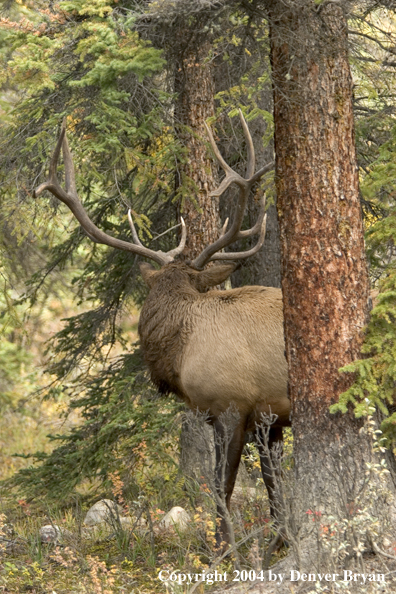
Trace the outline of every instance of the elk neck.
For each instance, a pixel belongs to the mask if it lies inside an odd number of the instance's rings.
[[[189,334],[189,327],[191,323],[192,311],[196,302],[204,297],[192,284],[185,265],[171,263],[156,273],[156,277],[141,311],[138,329],[145,361],[151,373],[151,379],[162,393],[168,393],[172,392],[186,400],[188,400],[180,385],[180,368],[184,350]]]

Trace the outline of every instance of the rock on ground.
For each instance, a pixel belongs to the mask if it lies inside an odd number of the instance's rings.
[[[42,543],[55,543],[62,539],[62,537],[67,536],[71,536],[71,533],[69,531],[54,524],[47,524],[49,525],[42,526],[39,531],[40,539]]]
[[[164,516],[159,525],[160,528],[166,530],[175,528],[179,531],[183,531],[187,529],[189,524],[191,520],[190,516],[186,510],[179,506],[175,506]]]
[[[118,518],[123,515],[123,511],[121,507],[113,501],[108,499],[104,499],[95,503],[88,511],[85,517],[84,521],[84,525],[88,526],[92,526],[103,523],[114,523],[114,520]]]

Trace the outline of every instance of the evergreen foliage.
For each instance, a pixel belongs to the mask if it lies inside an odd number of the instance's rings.
[[[28,13],[25,21],[3,19],[4,42],[3,63],[7,77],[3,86],[16,92],[11,118],[4,119],[0,133],[5,159],[1,170],[4,201],[10,209],[28,210],[38,227],[28,229],[46,244],[47,267],[37,266],[28,284],[26,297],[33,304],[44,289],[51,286],[51,272],[60,268],[67,272],[73,263],[72,283],[80,304],[85,303],[88,310],[66,320],[63,328],[47,346],[48,370],[52,381],[46,396],[56,398],[65,391],[72,397],[69,412],[81,410],[82,425],[67,434],[50,437],[55,446],[51,455],[41,451],[33,456],[36,465],[19,473],[13,483],[36,495],[65,496],[85,478],[105,477],[115,468],[112,464],[117,441],[133,448],[146,432],[133,432],[127,439],[126,418],[131,422],[140,414],[147,414],[147,432],[155,421],[154,409],[177,411],[179,406],[172,399],[157,401],[151,388],[145,386],[140,374],[130,363],[136,359],[133,352],[113,361],[108,355],[115,344],[130,348],[119,324],[122,308],[132,300],[140,304],[145,294],[136,271],[137,258],[91,243],[75,224],[67,210],[47,196],[40,197],[32,209],[31,190],[44,178],[62,117],[67,117],[68,135],[76,166],[77,185],[84,205],[97,225],[110,234],[127,239],[129,232],[126,216],[127,207],[132,207],[142,240],[153,247],[167,250],[175,240],[174,234],[167,234],[157,240],[150,229],[154,227],[159,235],[175,223],[175,203],[181,202],[191,186],[190,180],[175,184],[179,162],[186,157],[173,132],[171,85],[173,64],[165,64],[162,51],[137,35],[135,21],[142,17],[142,8],[132,11],[128,2],[82,2],[61,2],[56,10],[44,8]],[[271,120],[269,113],[258,108],[257,99],[264,85],[268,85],[268,59],[260,68],[258,56],[253,56],[252,38],[264,39],[258,26],[253,27],[254,35],[246,34],[252,23],[244,16],[226,14],[221,36],[214,45],[214,50],[236,83],[229,92],[219,92],[219,110],[243,107],[249,119],[263,115]],[[119,389],[129,379],[129,401]],[[158,421],[169,430],[169,418],[161,413]],[[201,27],[212,17],[210,9],[203,22],[197,17]],[[258,72],[264,75],[261,83],[254,87]],[[242,46],[242,38],[248,40],[251,51]],[[24,238],[23,224],[15,224]],[[63,240],[65,230],[69,239]]]
[[[138,38],[129,18],[102,1],[98,0],[89,4],[82,2],[61,2],[56,13],[44,9],[35,14],[36,21],[2,22],[9,32],[5,42],[10,51],[4,58],[5,71],[8,76],[5,86],[19,90],[11,121],[3,123],[1,131],[3,153],[6,157],[3,166],[3,200],[7,208],[15,208],[16,198],[22,209],[39,178],[44,178],[62,118],[67,116],[71,146],[77,168],[77,182],[81,197],[93,220],[106,231],[125,238],[130,234],[125,214],[128,206],[136,213],[137,224],[144,240],[155,241],[149,230],[152,218],[160,232],[166,229],[176,216],[172,208],[174,163],[178,158],[178,150],[166,124],[168,95],[153,75],[160,73],[164,63],[160,52]],[[54,249],[47,269],[34,275],[30,283],[29,297],[33,299],[50,271],[56,267],[64,267],[71,258],[77,259],[77,269],[82,268],[84,259],[89,261],[73,280],[81,300],[100,306],[96,314],[89,312],[70,323],[72,333],[75,338],[77,326],[81,328],[81,345],[90,343],[82,335],[97,325],[96,336],[105,335],[104,343],[114,334],[114,318],[124,297],[135,288],[135,296],[141,299],[142,289],[135,286],[135,262],[85,241],[85,235],[78,229],[71,233],[69,239]],[[60,224],[68,229],[72,216],[46,195],[39,199],[34,215],[39,232],[46,225],[45,240],[51,248],[52,238],[47,236]],[[106,319],[112,329],[106,334]]]
[[[141,301],[145,291],[137,277],[137,259],[91,243],[75,224],[69,212],[46,195],[32,205],[31,191],[45,176],[61,121],[66,116],[80,197],[93,220],[106,232],[127,239],[130,233],[126,215],[127,208],[132,207],[141,238],[156,248],[168,249],[175,237],[168,233],[158,242],[149,227],[153,224],[159,235],[175,222],[173,182],[176,162],[183,157],[169,125],[170,96],[162,81],[163,60],[161,52],[139,38],[122,3],[96,1],[90,2],[61,2],[56,9],[40,8],[25,14],[25,19],[3,17],[1,57],[5,73],[3,88],[8,98],[7,117],[2,119],[0,137],[4,158],[0,174],[2,210],[5,218],[12,212],[14,227],[11,232],[19,245],[29,244],[34,237],[42,247],[49,264],[34,262],[29,272],[33,274],[26,286],[25,302],[36,303],[44,287],[47,292],[53,289],[53,271],[64,269],[80,302],[86,304],[87,311],[70,318],[47,350],[52,384],[46,395],[57,398],[66,389],[73,397],[69,412],[79,409],[84,425],[65,436],[52,436],[55,448],[51,455],[41,451],[32,458],[41,463],[17,476],[16,483],[23,484],[30,493],[64,496],[86,477],[93,478],[99,471],[104,478],[114,462],[115,448],[126,442],[121,435],[130,435],[130,449],[145,435],[146,443],[150,443],[150,428],[159,423],[169,431],[169,408],[173,414],[178,407],[171,398],[159,406],[145,378],[137,373],[135,351],[118,359],[109,359],[109,351],[116,343],[127,344],[117,323],[123,304],[133,296],[135,302]],[[142,414],[148,431],[135,433],[133,418],[142,424]],[[62,242],[58,227],[68,232],[69,238]],[[13,370],[11,352],[8,352],[9,374]],[[3,241],[6,253],[14,250]],[[131,391],[122,388],[126,382]]]
[[[149,464],[164,473],[173,473],[177,468],[174,444],[177,440],[178,424],[174,422],[175,414],[181,407],[172,398],[160,399],[143,371],[139,351],[118,358],[91,379],[84,394],[77,394],[71,400],[69,407],[80,412],[83,422],[65,435],[49,436],[55,445],[53,453],[35,452],[33,460],[41,463],[37,466],[21,470],[11,482],[18,485],[32,497],[62,500],[86,479],[99,481],[99,489],[111,491],[110,475],[117,472],[134,499],[139,495],[139,487],[133,474],[141,464]],[[154,470],[151,480],[156,480]]]

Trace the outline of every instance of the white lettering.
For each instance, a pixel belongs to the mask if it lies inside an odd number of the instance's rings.
[[[183,582],[186,581],[186,574],[182,573],[179,573],[178,576],[177,583],[180,585],[182,585]]]
[[[298,581],[300,578],[300,572],[296,570],[291,570],[290,580],[293,581]]]
[[[169,577],[169,571],[165,570],[162,570],[160,571],[158,576],[161,581],[166,581]],[[168,577],[165,577],[161,574],[165,573],[168,574]]]
[[[208,585],[210,585],[214,583],[213,576],[213,574],[209,573],[210,574],[206,574],[206,580],[205,580]]]
[[[163,582],[169,581],[177,583],[179,585],[186,583],[189,585],[194,582],[205,582],[209,585],[211,585],[215,582],[222,581],[227,581],[227,572],[222,573],[217,571],[216,569],[214,573],[204,573],[206,572],[191,574],[193,573],[182,573],[178,570],[172,571],[165,570],[161,570],[158,574],[159,580]],[[273,573],[275,581],[277,578],[276,574]]]
[[[215,570],[215,572],[214,576],[215,581],[227,581],[226,572],[223,574],[217,572],[219,571]]]
[[[282,583],[284,575],[282,574],[278,574],[274,573],[273,574],[271,570],[268,570],[268,581],[275,581],[279,580],[280,583]],[[257,576],[259,579],[263,579],[261,575]]]

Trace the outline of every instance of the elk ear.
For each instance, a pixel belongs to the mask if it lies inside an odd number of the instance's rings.
[[[210,287],[218,285],[225,281],[237,267],[234,263],[226,264],[216,265],[207,269],[197,273],[196,282],[196,286],[197,290],[201,292]]]
[[[140,263],[139,266],[143,279],[147,285],[151,288],[152,288],[156,276],[157,276],[158,272],[151,264],[147,263]]]

